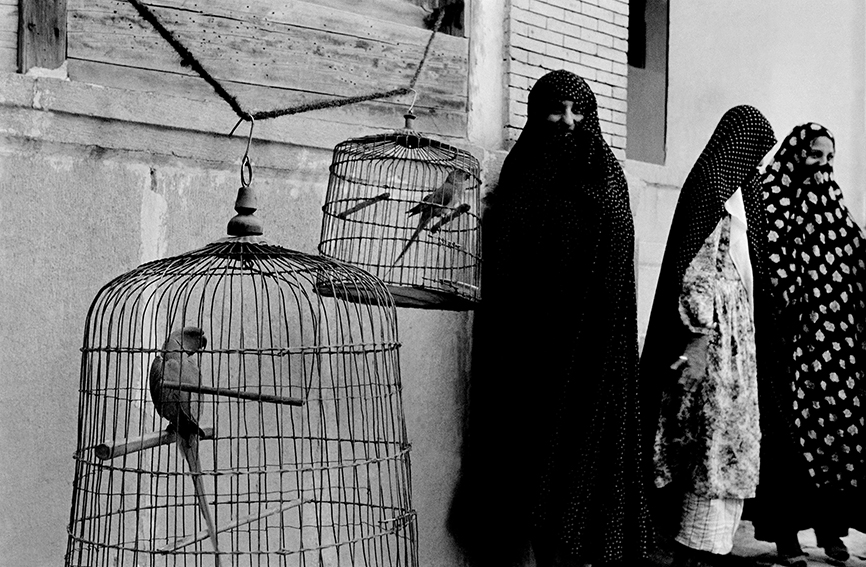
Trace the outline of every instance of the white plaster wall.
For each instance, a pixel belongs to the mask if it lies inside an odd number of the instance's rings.
[[[864,36],[864,3],[860,0],[833,0],[818,3],[805,0],[671,0],[670,11],[667,159],[665,166],[656,166],[630,161],[625,164],[630,174],[642,181],[636,221],[639,243],[639,319],[641,332],[645,330],[668,230],[678,196],[678,190],[725,110],[738,104],[750,104],[763,111],[780,137],[785,136],[796,124],[816,120],[831,129],[837,138],[836,177],[855,216],[861,224],[866,220],[866,165],[862,158],[866,144],[864,125]]]
[[[469,28],[472,33],[470,40],[470,53],[469,98],[468,137],[470,141],[488,149],[501,149],[506,134],[504,126],[507,119],[507,106],[504,94],[506,77],[506,34],[507,12],[505,2],[482,2],[469,3]]]

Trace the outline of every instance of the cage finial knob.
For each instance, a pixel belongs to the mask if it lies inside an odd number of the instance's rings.
[[[404,115],[405,123],[405,129],[409,130],[413,129],[413,121],[415,120],[416,116],[410,111]]]
[[[234,209],[238,213],[228,222],[227,233],[231,236],[250,236],[263,234],[263,225],[260,219],[254,216],[257,206],[257,201],[254,189],[250,185],[252,178],[252,169],[249,158],[245,154],[241,169],[241,186],[238,191]]]

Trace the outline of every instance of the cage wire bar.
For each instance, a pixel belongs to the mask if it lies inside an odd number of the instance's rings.
[[[419,134],[411,127],[414,116],[409,113],[404,129],[343,141],[334,148],[325,203],[319,251],[322,255],[351,263],[368,271],[384,281],[398,306],[451,310],[470,310],[478,303],[481,255],[480,166],[477,159],[469,152]]]
[[[82,351],[78,437],[65,566],[312,566],[417,567],[417,528],[411,497],[409,446],[402,409],[396,308],[384,283],[355,266],[278,247],[257,236],[239,236],[222,239],[195,251],[147,263],[103,286],[87,314]],[[186,383],[203,435],[198,444],[200,472],[191,471],[179,448],[178,433],[157,413],[149,386],[154,359],[170,359],[169,334],[190,327],[202,329],[207,345],[195,351],[184,348],[180,382]],[[194,476],[199,476],[217,535],[212,543],[194,488]],[[365,301],[346,302],[344,285]]]

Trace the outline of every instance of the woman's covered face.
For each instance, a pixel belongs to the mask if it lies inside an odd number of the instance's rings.
[[[820,136],[813,139],[804,161],[805,165],[810,166],[816,165],[821,166],[831,163],[834,157],[834,145],[831,139],[825,136]]]
[[[584,116],[576,109],[573,101],[569,100],[563,100],[552,104],[547,110],[546,121],[556,126],[557,130],[561,130],[574,131],[575,125],[583,120]]]

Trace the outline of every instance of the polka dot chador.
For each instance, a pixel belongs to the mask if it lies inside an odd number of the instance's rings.
[[[674,280],[681,283],[684,272],[699,249],[725,213],[724,204],[738,188],[753,180],[758,172],[756,167],[776,142],[772,128],[764,116],[754,107],[743,105],[733,108],[725,113],[689,175],[682,188],[669,235],[665,259],[670,255],[675,267]],[[744,200],[748,203],[755,203],[756,199],[748,199],[753,193],[744,189]]]
[[[866,295],[864,291],[866,251],[863,234],[843,202],[841,190],[835,181],[832,160],[824,165],[806,165],[812,141],[824,135],[836,144],[831,133],[819,124],[808,123],[795,128],[783,141],[766,173],[762,194],[769,222],[768,242],[772,281],[781,300],[789,350],[791,388],[793,392],[792,417],[808,474],[816,486],[839,489],[862,487],[864,472],[864,410],[862,406],[863,366],[866,361],[864,326],[866,319]]]
[[[510,437],[512,460],[491,475],[515,479],[502,495],[517,510],[525,502],[523,513],[536,555],[543,561],[617,562],[645,556],[653,541],[646,500],[641,453],[637,383],[637,331],[634,268],[634,230],[627,185],[621,167],[601,135],[594,95],[584,80],[567,71],[554,71],[541,78],[529,93],[529,122],[503,165],[498,186],[489,194],[485,223],[485,259],[482,284],[483,314],[488,323],[479,341],[495,344],[472,380],[490,380],[520,399],[507,405],[496,432]],[[555,128],[545,118],[562,100],[573,101],[573,111],[583,116],[572,132]]]

